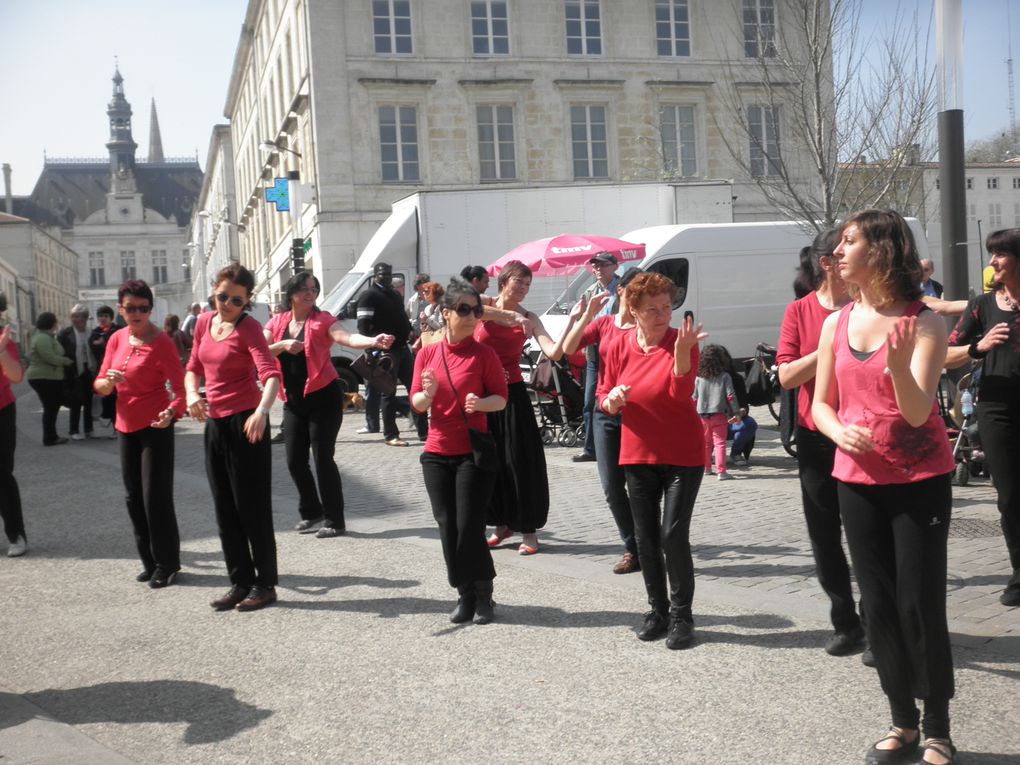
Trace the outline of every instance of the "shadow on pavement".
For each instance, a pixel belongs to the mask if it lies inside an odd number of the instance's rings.
[[[998,754],[974,752],[960,749],[957,755],[957,759],[962,763],[966,763],[966,765],[1016,765],[1020,760],[1020,753],[1008,754]]]
[[[348,530],[345,535],[352,538],[383,539],[396,539],[412,537],[425,539],[438,538],[438,529],[435,527],[422,527],[418,528],[401,528],[375,532],[365,532]],[[362,517],[367,517],[368,513],[358,513]]]
[[[1014,680],[1020,680],[1020,665],[1015,661],[1020,651],[1020,636],[1006,635],[993,638],[985,645],[973,648],[962,648],[954,649],[954,665],[957,670],[964,669],[991,674]],[[950,640],[955,643],[961,636],[950,632]],[[1020,763],[1020,757],[1015,761]]]
[[[61,721],[73,725],[110,722],[119,723],[185,723],[184,741],[189,744],[204,744],[226,740],[249,728],[253,728],[273,714],[272,710],[262,709],[237,699],[234,690],[200,682],[171,680],[100,683],[92,686],[67,689],[51,689],[25,694],[25,699],[45,710]]]
[[[281,574],[279,578],[279,586],[284,589],[311,595],[323,594],[338,589],[363,586],[389,589],[417,587],[422,583],[417,580],[401,580],[367,576],[318,576]]]

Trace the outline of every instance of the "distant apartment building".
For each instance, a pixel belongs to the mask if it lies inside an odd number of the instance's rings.
[[[781,0],[476,0],[382,0],[337,3],[332,0],[250,0],[236,53],[225,109],[232,131],[242,262],[256,273],[260,291],[275,295],[290,273],[290,247],[295,236],[306,240],[306,259],[328,289],[348,270],[395,200],[419,190],[723,179],[733,179],[735,220],[771,219],[777,217],[741,166],[763,175],[777,173],[779,155],[800,183],[812,184],[806,151],[788,140],[787,113],[768,104],[760,84],[759,55],[772,56],[784,39],[783,26],[793,23],[793,9]],[[265,201],[265,189],[295,170],[310,187],[293,230],[292,218]],[[726,108],[735,92],[751,134],[742,136]],[[464,263],[488,263],[502,252],[464,252]],[[742,164],[733,160],[726,143],[746,151]]]

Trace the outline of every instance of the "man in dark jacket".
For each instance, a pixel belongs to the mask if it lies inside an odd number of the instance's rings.
[[[78,303],[71,310],[71,325],[60,330],[57,336],[66,356],[75,361],[65,369],[65,382],[66,404],[70,411],[70,423],[69,432],[71,440],[82,440],[93,436],[92,398],[93,394],[92,385],[98,366],[95,356],[89,344],[89,333],[86,326],[89,316],[88,307]],[[83,424],[84,436],[79,429],[79,413]]]
[[[411,377],[413,370],[413,360],[408,344],[411,326],[405,311],[402,297],[392,287],[393,274],[391,265],[379,262],[374,268],[372,285],[359,297],[357,308],[357,332],[371,336],[382,333],[391,334],[395,338],[390,350],[399,381],[409,390],[411,386]],[[407,442],[401,439],[396,423],[396,394],[382,394],[381,406],[383,433],[387,446],[408,446]],[[419,418],[416,422],[421,435],[422,424]]]
[[[99,307],[96,312],[96,325],[92,330],[89,337],[89,344],[96,361],[97,369],[102,366],[108,341],[112,335],[118,328],[114,323],[114,310],[110,307],[105,305]],[[109,395],[101,399],[100,421],[104,428],[111,428],[108,432],[109,437],[115,437],[115,432],[112,428],[115,417],[116,389]]]

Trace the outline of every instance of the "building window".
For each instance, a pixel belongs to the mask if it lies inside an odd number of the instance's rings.
[[[665,171],[672,176],[690,177],[697,174],[694,113],[694,106],[665,106],[660,109],[660,128],[662,140],[662,151]]]
[[[968,221],[971,223],[976,223],[976,205],[971,203],[968,207]]]
[[[987,189],[992,190],[997,190],[999,187],[999,177],[990,177],[986,179]]]
[[[410,106],[384,106],[379,108],[379,119],[382,178],[383,182],[407,182],[420,180],[417,138],[416,107]]]
[[[566,36],[568,54],[577,55],[602,55],[600,11],[598,0],[565,0]]]
[[[513,116],[512,105],[481,105],[476,108],[478,131],[478,139],[480,170],[481,181],[512,180],[516,178]]]
[[[761,106],[750,106],[748,110],[748,127],[750,147],[750,169],[752,177],[775,177],[781,175],[779,144],[778,109]]]
[[[936,177],[934,182],[934,186],[935,190],[940,190],[940,178]]]
[[[168,281],[167,258],[165,250],[152,250],[153,283],[164,283]]]
[[[1020,189],[1020,177],[1013,177],[1012,181],[1012,185],[1013,189]]]
[[[89,252],[88,255],[90,276],[89,281],[90,286],[95,287],[105,286],[105,269],[104,256],[103,252]]]
[[[134,251],[120,251],[121,269],[121,281],[126,281],[136,279],[136,264]]]
[[[608,167],[606,113],[605,106],[574,106],[570,107],[573,162],[575,178],[608,178]]]
[[[656,42],[658,56],[690,56],[690,26],[688,0],[656,0],[655,7]]]
[[[376,53],[385,54],[412,54],[410,0],[373,0],[372,4],[373,18],[373,27]]]
[[[185,282],[191,282],[191,268],[190,263],[191,253],[189,249],[184,249],[182,253],[182,265]]]
[[[509,54],[507,3],[501,0],[472,0],[471,7],[472,41],[474,55],[504,55]]]
[[[968,177],[967,179],[966,177],[966,189],[971,191],[974,187],[974,180],[972,177]]]
[[[1020,227],[1020,202],[1016,202],[1018,203],[1014,203],[1014,226]]]
[[[775,0],[743,0],[743,19],[745,54],[747,58],[776,57],[775,38]]]
[[[989,206],[989,225],[992,230],[999,229],[1002,225],[1002,212],[1001,203],[991,203]]]

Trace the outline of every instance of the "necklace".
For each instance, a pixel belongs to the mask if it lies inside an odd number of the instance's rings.
[[[1003,297],[1006,304],[1009,309],[1014,312],[1020,310],[1020,306],[1013,300],[1011,298],[1007,290],[1003,289]]]

